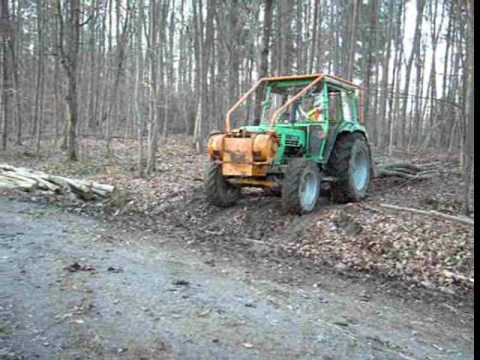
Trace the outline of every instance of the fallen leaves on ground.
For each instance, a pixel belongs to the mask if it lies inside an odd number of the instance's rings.
[[[390,212],[376,205],[386,203],[459,215],[462,209],[463,185],[458,160],[449,155],[433,154],[397,154],[393,161],[406,160],[419,164],[436,164],[439,174],[430,180],[412,181],[396,178],[374,179],[368,200],[362,203],[342,205],[327,202],[313,213],[305,216],[282,215],[280,211],[280,197],[266,196],[261,190],[246,190],[243,197],[234,208],[220,209],[210,205],[205,201],[202,184],[203,168],[207,156],[193,152],[190,137],[173,136],[159,145],[156,176],[139,178],[136,155],[137,145],[132,141],[115,139],[112,144],[113,156],[106,156],[104,142],[82,138],[81,147],[84,157],[79,163],[65,163],[60,154],[53,152],[49,156],[39,160],[28,156],[18,156],[22,152],[3,154],[0,160],[45,171],[112,184],[120,190],[117,197],[100,204],[80,204],[72,200],[50,196],[47,201],[60,202],[74,211],[100,214],[122,226],[132,229],[155,231],[163,235],[175,237],[191,246],[207,246],[211,249],[247,253],[253,261],[261,261],[261,257],[300,257],[344,271],[367,272],[400,279],[430,288],[435,288],[447,291],[472,290],[474,285],[474,232],[472,227],[432,217],[428,218],[413,214]],[[375,157],[385,162],[386,156],[377,153]]]
[[[457,224],[440,219],[426,219],[416,215],[389,214],[379,209],[375,211],[365,208],[359,203],[329,212],[327,216],[319,216],[314,225],[305,230],[301,237],[287,245],[288,252],[310,258],[317,262],[348,269],[378,273],[388,276],[404,278],[431,288],[437,286],[447,291],[453,284],[472,289],[474,284],[473,247],[473,231],[471,227]],[[352,226],[359,229],[352,233]]]

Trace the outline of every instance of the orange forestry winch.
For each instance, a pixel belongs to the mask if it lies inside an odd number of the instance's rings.
[[[220,161],[222,164],[222,175],[227,176],[258,177],[266,177],[269,166],[273,163],[279,144],[279,139],[275,132],[260,133],[252,133],[241,131],[224,134],[217,134],[210,137],[208,143],[208,153],[211,160]]]

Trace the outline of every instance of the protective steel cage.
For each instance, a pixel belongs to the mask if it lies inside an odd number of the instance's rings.
[[[350,81],[335,76],[318,73],[317,74],[297,75],[273,77],[266,77],[261,79],[255,84],[231,107],[227,113],[225,121],[225,132],[231,132],[231,118],[233,113],[262,85],[275,82],[288,81],[293,81],[306,80],[310,82],[284,104],[273,113],[270,119],[270,125],[273,126],[277,123],[279,116],[289,108],[293,104],[322,82],[326,82],[342,89],[357,91],[359,94],[359,121],[362,125],[364,122],[364,89]]]

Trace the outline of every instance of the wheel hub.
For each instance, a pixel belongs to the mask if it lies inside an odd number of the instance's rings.
[[[299,189],[299,195],[302,207],[307,210],[311,210],[315,205],[317,194],[319,190],[319,184],[316,179],[315,175],[311,172],[305,172],[301,178]]]
[[[353,158],[353,181],[356,189],[360,191],[364,189],[368,181],[369,164],[368,159],[368,155],[364,151],[360,150],[355,152]]]

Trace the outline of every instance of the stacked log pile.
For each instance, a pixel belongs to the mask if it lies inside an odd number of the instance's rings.
[[[424,164],[418,165],[409,163],[401,162],[396,163],[380,164],[376,165],[376,177],[398,177],[410,180],[423,180],[428,179],[438,174],[438,169],[436,163]]]
[[[36,190],[41,190],[59,194],[69,192],[73,194],[78,198],[84,200],[91,200],[110,197],[115,189],[114,185],[102,184],[92,181],[74,179],[60,176],[50,175],[43,172],[25,168],[18,168],[5,164],[0,164],[0,189],[17,189],[29,192]]]

